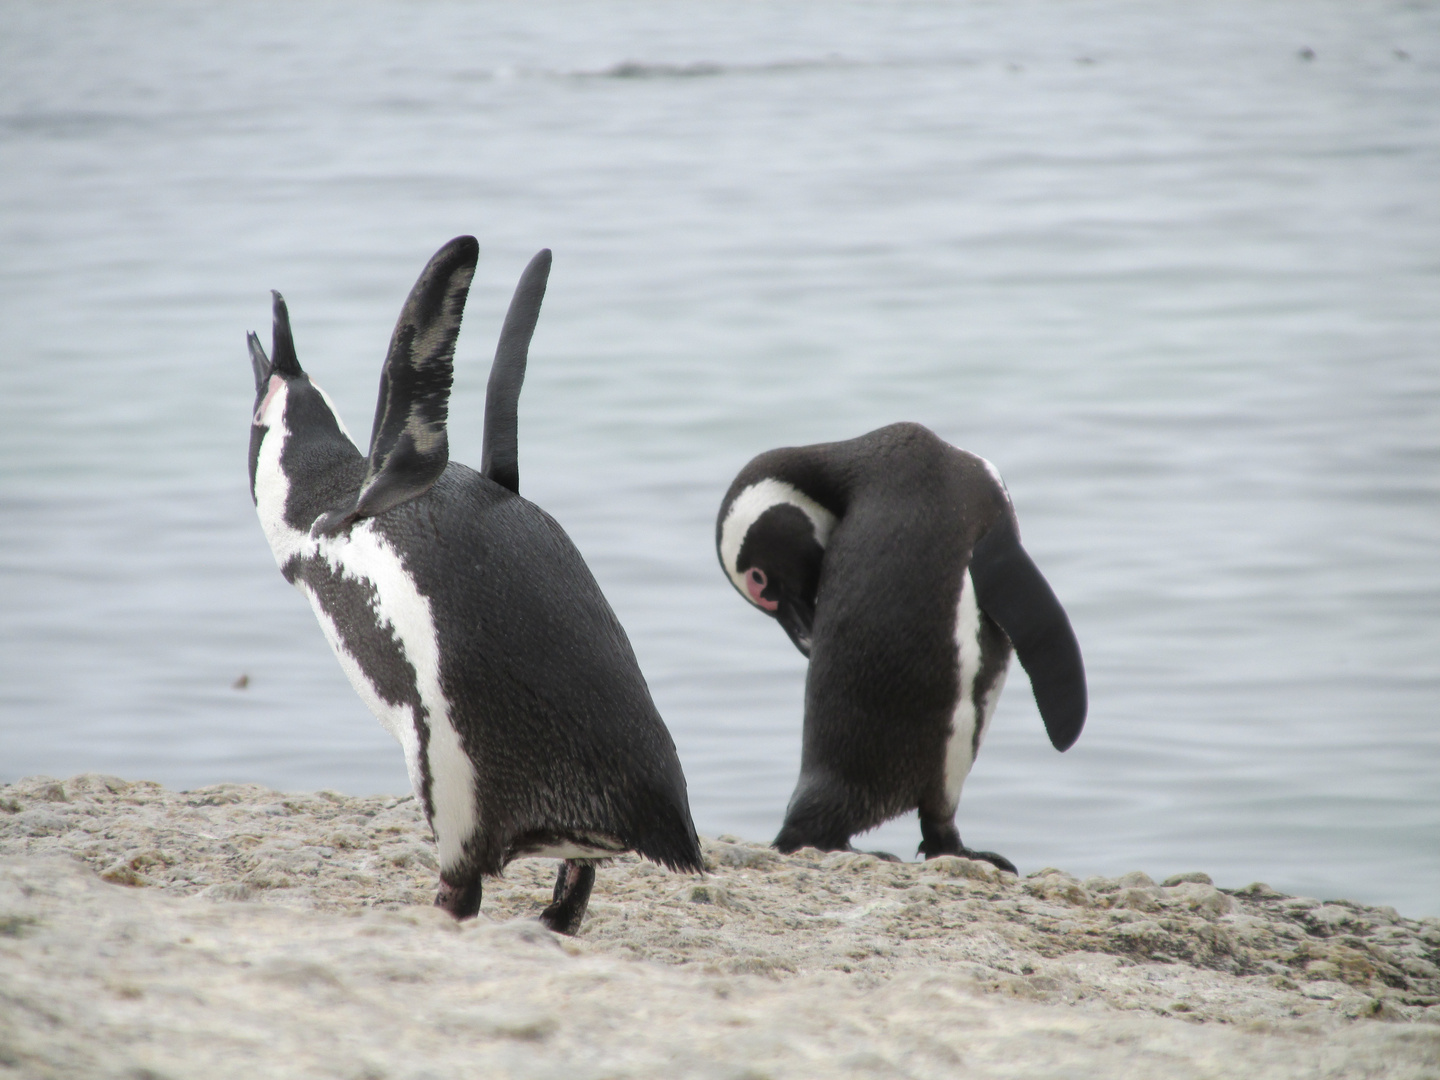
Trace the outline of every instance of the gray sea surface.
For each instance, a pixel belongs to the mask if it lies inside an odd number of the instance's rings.
[[[958,823],[967,843],[1080,874],[1206,869],[1225,887],[1260,879],[1286,891],[1393,905],[1409,916],[1440,913],[1440,3],[1335,1],[826,3],[125,2],[0,1],[0,779],[95,770],[185,787],[230,780],[365,793],[408,789],[400,752],[347,685],[304,600],[277,574],[247,493],[246,450],[253,389],[243,334],[269,331],[269,288],[286,293],[302,362],[364,439],[390,328],[424,260],[450,236],[473,232],[483,249],[456,362],[451,458],[478,466],[486,373],[505,303],[528,256],[547,245],[556,257],[521,403],[521,489],[567,527],[620,616],[680,750],[700,831],[768,840],[778,828],[798,766],[805,659],[727,584],[713,552],[714,515],[729,480],[754,453],[915,420],[997,464],[1015,499],[1027,546],[1068,608],[1086,655],[1092,706],[1083,738],[1064,756],[1050,748],[1018,667],[964,794]],[[912,815],[860,840],[911,857],[919,834]]]

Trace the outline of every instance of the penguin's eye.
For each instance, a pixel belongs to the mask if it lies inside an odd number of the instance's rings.
[[[772,612],[778,609],[778,601],[767,599],[762,595],[767,585],[767,577],[763,571],[758,568],[751,568],[746,572],[745,579],[748,594],[754,603],[764,609]]]

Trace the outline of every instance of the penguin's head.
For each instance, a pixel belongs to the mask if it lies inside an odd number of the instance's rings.
[[[269,439],[277,442],[271,447],[275,464],[279,468],[281,444],[292,444],[291,461],[296,459],[295,451],[310,443],[312,450],[331,444],[355,453],[353,442],[325,392],[310,380],[299,364],[294,345],[286,304],[280,293],[273,292],[272,356],[267,356],[257,336],[251,332],[247,338],[256,388],[256,397],[252,420],[249,459],[252,500],[257,500],[257,474],[261,473],[261,452]],[[299,456],[301,460],[317,457],[313,453]]]
[[[723,568],[737,590],[753,605],[778,620],[800,652],[808,657],[824,552],[837,516],[791,483],[770,476],[749,482],[738,482],[722,505],[717,526],[717,550]]]

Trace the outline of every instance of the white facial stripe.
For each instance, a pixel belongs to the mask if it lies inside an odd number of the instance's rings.
[[[797,507],[810,519],[819,546],[826,547],[836,516],[791,484],[767,477],[743,489],[732,503],[721,528],[720,554],[725,571],[741,594],[753,603],[737,565],[738,557],[746,536],[760,516],[773,506],[785,504]]]
[[[277,395],[285,391],[287,387],[286,381],[280,375],[271,375],[268,381],[267,392],[256,410],[252,423],[258,425],[269,423],[267,416],[272,402]],[[283,415],[283,404],[281,410]]]
[[[258,516],[267,540],[278,565],[282,568],[308,543],[308,534],[292,528],[285,522],[285,512],[289,491],[289,483],[281,468],[281,456],[290,433],[285,423],[285,408],[288,397],[288,385],[278,376],[272,376],[271,387],[257,412],[257,425],[266,428],[257,457],[254,491]]]
[[[311,549],[304,554],[318,555],[338,574],[370,585],[376,592],[373,614],[381,628],[389,627],[415,672],[418,697],[427,714],[429,733],[426,756],[431,778],[432,825],[435,830],[442,869],[454,868],[460,863],[465,842],[476,829],[476,777],[473,765],[449,716],[450,706],[441,688],[439,643],[428,599],[419,592],[397,553],[376,530],[372,519],[356,524],[346,536],[307,538]],[[411,736],[396,736],[407,749],[407,767],[410,761],[407,738],[414,738],[416,763],[411,772],[412,784],[418,779],[418,719],[402,708],[392,722],[409,723]],[[359,681],[341,659],[354,687],[388,729],[392,721],[372,704],[373,689],[363,675]],[[319,616],[321,610],[311,593],[312,604]]]

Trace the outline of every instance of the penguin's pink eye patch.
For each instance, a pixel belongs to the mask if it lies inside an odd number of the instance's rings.
[[[271,375],[266,395],[257,408],[253,420],[254,424],[259,425],[263,423],[263,418],[265,413],[276,394],[285,388],[286,382],[280,375]]]
[[[756,605],[768,611],[776,611],[778,607],[778,601],[765,599],[762,594],[767,585],[767,578],[764,572],[758,568],[750,568],[745,575],[745,582],[747,591],[750,598]]]

